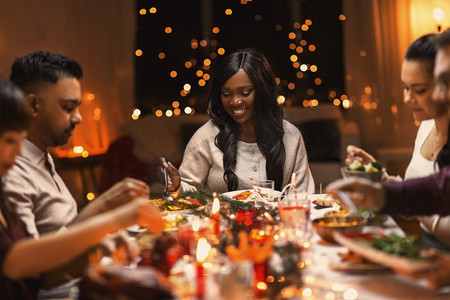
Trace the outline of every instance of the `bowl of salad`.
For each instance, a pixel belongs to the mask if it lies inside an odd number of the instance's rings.
[[[378,161],[371,162],[367,164],[362,164],[360,161],[356,160],[351,164],[341,168],[341,173],[343,178],[354,177],[359,177],[378,182],[382,180],[383,176],[385,173],[384,169]]]

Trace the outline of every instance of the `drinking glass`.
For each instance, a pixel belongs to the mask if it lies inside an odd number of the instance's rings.
[[[288,193],[284,199],[278,202],[278,206],[280,218],[289,240],[296,240],[300,245],[308,241],[310,237],[310,201],[307,193],[298,193],[294,191]]]
[[[256,183],[259,188],[261,192],[261,196],[266,200],[270,202],[273,201],[274,193],[274,181],[272,180],[259,180],[261,181],[257,181]]]

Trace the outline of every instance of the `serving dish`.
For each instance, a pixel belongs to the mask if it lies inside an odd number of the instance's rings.
[[[344,234],[335,230],[332,234],[335,241],[342,245],[347,247],[350,250],[373,262],[383,266],[395,269],[395,270],[407,273],[412,273],[428,271],[432,270],[438,267],[437,261],[431,256],[427,258],[417,259],[409,258],[387,253],[369,246],[361,242],[361,240],[367,240],[367,233],[365,236],[357,235],[353,236]]]
[[[341,216],[337,216],[317,218],[312,221],[313,227],[322,239],[332,243],[336,243],[336,242],[333,236],[333,232],[338,231],[346,234],[353,233],[360,233],[367,222],[367,219],[359,216],[349,215],[343,215]]]

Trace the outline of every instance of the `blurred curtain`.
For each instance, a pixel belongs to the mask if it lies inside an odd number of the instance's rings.
[[[409,24],[409,0],[369,0],[365,1],[353,0],[343,0],[343,8],[346,19],[344,23],[344,50],[346,86],[349,97],[354,103],[353,108],[348,111],[348,117],[357,121],[361,134],[363,147],[375,154],[375,148],[387,146],[412,146],[416,130],[410,109],[403,108],[400,75],[401,62],[407,47],[412,40]]]
[[[82,80],[83,104],[81,108],[83,123],[75,130],[73,138],[65,148],[68,149],[79,144],[92,153],[105,151],[111,140],[118,136],[118,125],[129,119],[134,101],[134,55],[136,14],[135,1],[111,0],[73,0],[15,0],[13,1],[3,1],[0,5],[0,76],[9,77],[10,67],[15,57],[24,55],[35,50],[44,50],[61,53],[74,58],[83,66],[85,76]],[[89,101],[87,95],[91,93],[96,97]]]

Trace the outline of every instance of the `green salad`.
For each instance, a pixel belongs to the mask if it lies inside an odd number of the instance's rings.
[[[358,160],[354,160],[348,167],[348,169],[352,171],[371,172],[378,172],[382,170],[382,168],[381,164],[377,161],[371,162],[367,164],[363,164]]]
[[[392,234],[388,236],[372,235],[372,241],[362,240],[359,242],[368,246],[382,251],[386,253],[408,258],[413,259],[424,259],[428,256],[423,252],[419,242],[416,237],[412,236],[399,236],[395,234]]]

